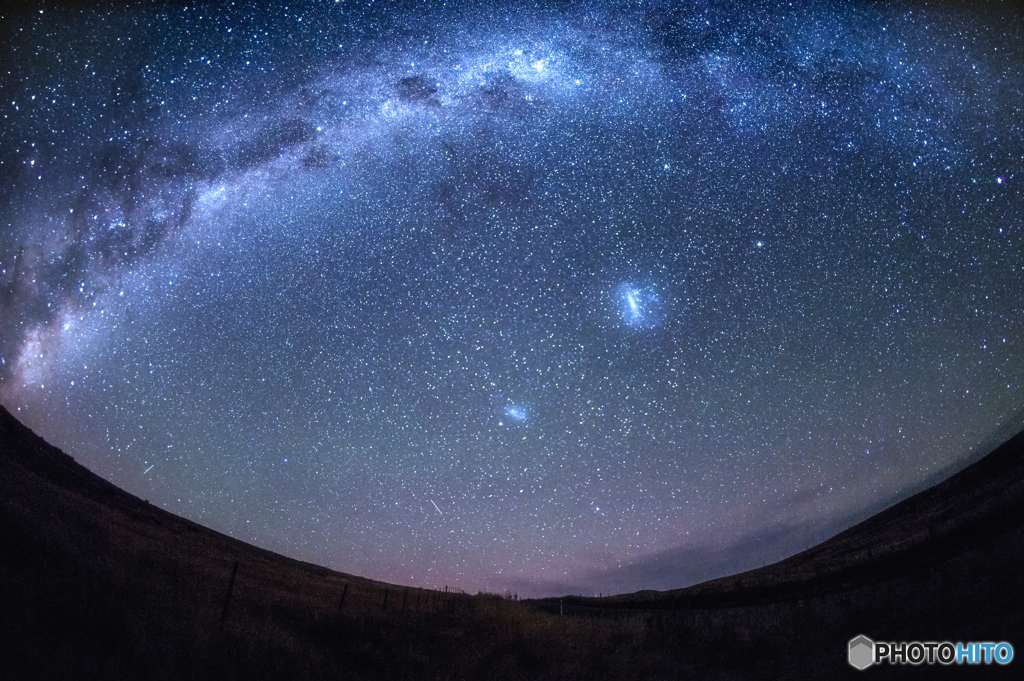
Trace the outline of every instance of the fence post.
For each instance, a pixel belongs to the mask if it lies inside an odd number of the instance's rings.
[[[349,586],[348,583],[345,583],[344,590],[339,602],[338,611],[339,615],[341,614],[343,605],[348,591]]]
[[[408,589],[407,587],[404,591],[403,597],[402,608],[402,612],[405,612],[406,608],[408,593]]]
[[[224,605],[222,610],[221,629],[223,628],[232,594],[235,581],[240,562],[236,560],[234,564]]]
[[[382,613],[384,613],[386,609],[386,606],[388,598],[389,590],[385,588],[385,591],[382,608]]]

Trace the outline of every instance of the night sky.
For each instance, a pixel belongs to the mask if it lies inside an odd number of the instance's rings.
[[[18,418],[97,473],[150,502],[246,541],[347,572],[403,584],[537,595],[666,589],[756,566],[808,547],[962,463],[1021,414],[1024,399],[1024,15],[1003,2],[983,6],[817,2],[572,3],[510,7],[329,2],[269,6],[157,3],[102,8],[42,6],[0,18],[0,401]]]

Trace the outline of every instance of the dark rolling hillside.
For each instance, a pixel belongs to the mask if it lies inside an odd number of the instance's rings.
[[[945,562],[1004,541],[1006,550],[1013,550],[1015,533],[1024,525],[1024,433],[1020,433],[954,476],[875,515],[816,546],[770,566],[698,584],[688,588],[662,592],[643,592],[602,599],[608,604],[627,604],[631,607],[720,607],[803,599],[870,587],[926,573]]]
[[[252,546],[163,511],[101,479],[31,432],[0,407],[0,647],[5,678],[65,678],[67,670],[76,670],[69,678],[232,676],[245,670],[246,646],[226,647],[234,628],[264,626],[287,639],[291,634],[287,613],[300,610],[314,623],[337,615],[340,597],[347,589],[345,606],[352,611],[378,606],[385,585],[284,557]],[[299,670],[323,663],[314,646],[299,646],[293,650],[280,650],[263,672],[281,675],[289,664]],[[235,563],[239,564],[230,602],[225,605]],[[253,646],[268,644],[265,636],[248,639]]]
[[[462,679],[821,678],[824,674],[953,678],[972,672],[1014,679],[1022,661],[988,669],[876,667],[860,673],[846,665],[846,641],[861,632],[877,640],[1007,641],[1020,646],[1024,629],[1024,433],[945,481],[908,499],[813,548],[771,566],[674,591],[648,592],[597,599],[567,597],[529,602],[411,589],[343,574],[267,552],[162,511],[104,481],[38,437],[0,407],[0,667],[3,678],[248,678]]]

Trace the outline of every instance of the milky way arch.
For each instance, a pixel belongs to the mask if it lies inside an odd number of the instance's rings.
[[[101,474],[164,507],[263,546],[359,574],[406,583],[549,593],[675,587],[782,556],[846,525],[954,467],[1020,418],[1022,361],[1021,113],[1024,59],[1021,16],[997,3],[980,10],[824,3],[591,3],[494,9],[476,3],[445,10],[313,1],[285,6],[147,5],[109,9],[47,8],[5,18],[0,135],[0,400],[23,420]]]

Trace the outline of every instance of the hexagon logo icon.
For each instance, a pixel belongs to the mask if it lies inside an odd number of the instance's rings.
[[[849,641],[848,648],[848,660],[850,665],[860,670],[867,669],[873,662],[874,642],[870,639],[863,635],[860,635]]]

